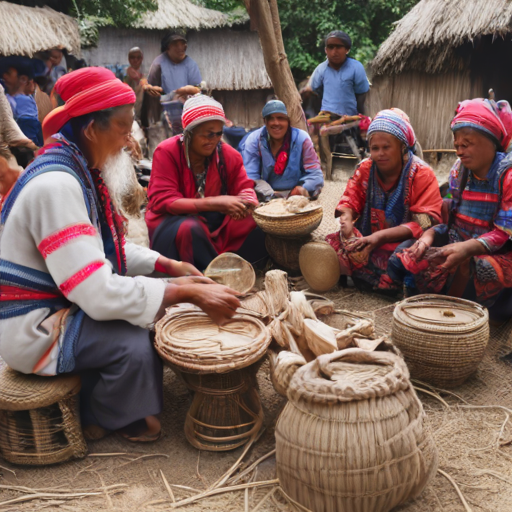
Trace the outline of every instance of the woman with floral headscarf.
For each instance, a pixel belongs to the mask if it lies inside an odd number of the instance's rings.
[[[341,231],[327,236],[327,240],[336,251],[339,257],[342,273],[351,275],[357,284],[363,282],[375,289],[396,290],[402,285],[388,275],[388,261],[401,242],[420,237],[424,230],[441,221],[442,202],[434,172],[430,167],[413,154],[416,138],[412,127],[406,114],[396,108],[379,112],[368,128],[368,138],[370,157],[362,161],[349,181],[335,212],[336,217],[340,217]],[[345,237],[351,230],[354,225],[352,236],[349,240]]]
[[[461,102],[451,125],[454,136],[454,144],[458,158],[451,171],[449,182],[449,189],[452,199],[446,201],[449,213],[446,222],[426,231],[412,247],[398,254],[392,264],[396,272],[406,276],[406,284],[422,292],[445,293],[474,300],[490,308],[491,315],[497,318],[508,316],[506,297],[512,296],[512,244],[509,239],[512,234],[512,155],[507,155],[511,145],[512,133],[512,112],[507,101],[496,102],[479,98]]]

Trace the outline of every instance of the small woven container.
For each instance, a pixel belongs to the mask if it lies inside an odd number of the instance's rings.
[[[253,213],[253,217],[256,223],[265,233],[279,237],[290,238],[294,238],[306,236],[313,232],[321,223],[323,216],[323,207],[319,204],[312,209],[302,212],[286,214],[287,215],[270,215],[262,213],[258,208]]]
[[[78,393],[80,389],[80,380],[78,376],[43,377],[23,374],[11,369],[0,358],[0,451],[3,458],[13,464],[42,465],[60,463],[71,459],[84,457],[87,452],[87,446],[83,437],[80,422],[78,400]]]
[[[265,244],[268,254],[277,265],[289,271],[297,272],[300,270],[299,255],[301,248],[307,243],[311,241],[311,236],[302,237],[294,239],[292,238],[283,238],[270,235],[267,234],[265,238]]]
[[[311,511],[320,512],[386,512],[403,503],[418,496],[437,471],[437,452],[432,437],[423,427],[424,414],[422,406],[410,382],[407,367],[399,356],[390,352],[371,352],[354,348],[323,355],[299,368],[291,378],[287,394],[289,400],[278,420],[275,431],[277,472],[282,488],[293,499]]]
[[[248,293],[254,286],[256,278],[254,270],[251,264],[236,254],[227,252],[220,255],[213,259],[204,272],[205,276],[210,278],[218,283],[229,287],[243,294]]]
[[[450,388],[462,384],[477,368],[483,357],[489,337],[488,311],[477,303],[462,299],[437,295],[419,295],[400,302],[395,308],[393,316],[392,341],[401,351],[409,367],[412,377],[443,388]]]
[[[300,270],[304,278],[313,291],[323,292],[327,291],[337,284],[341,274],[339,261],[335,250],[326,242],[310,242],[302,247],[300,251],[299,258]]]
[[[197,448],[212,451],[232,450],[246,443],[260,431],[263,421],[263,412],[257,388],[256,375],[259,365],[271,341],[270,333],[260,320],[250,314],[238,314],[222,327],[217,326],[205,313],[196,309],[170,308],[166,316],[156,324],[155,346],[160,355],[183,379],[190,390],[194,391],[194,397],[185,422],[185,434],[189,442]]]

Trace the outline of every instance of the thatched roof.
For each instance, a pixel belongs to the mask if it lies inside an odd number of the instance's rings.
[[[253,32],[222,29],[189,34],[188,54],[196,61],[209,88],[220,90],[245,90],[271,88],[272,84],[267,74],[257,32]]]
[[[195,4],[188,0],[158,0],[158,9],[154,12],[149,11],[142,16],[140,21],[133,25],[137,28],[162,30],[171,29],[209,29],[233,25],[233,19],[228,15],[215,10],[205,8]]]
[[[48,7],[27,7],[13,4],[8,2],[0,1],[0,55],[6,56],[11,55],[23,55],[31,57],[37,52],[57,47],[65,48],[75,55],[80,55],[80,38],[78,26],[74,19],[66,15],[57,12]]]
[[[462,60],[456,49],[465,43],[469,43],[479,36],[487,35],[504,36],[512,31],[511,25],[512,17],[512,0],[421,0],[412,10],[397,23],[393,32],[381,46],[372,64],[374,74],[399,73],[406,69],[414,69],[434,73],[456,67],[460,69],[463,64]]]

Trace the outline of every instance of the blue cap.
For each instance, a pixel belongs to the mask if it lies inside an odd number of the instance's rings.
[[[263,119],[273,114],[279,113],[288,116],[287,110],[285,105],[282,101],[276,100],[272,100],[267,102],[262,111]]]

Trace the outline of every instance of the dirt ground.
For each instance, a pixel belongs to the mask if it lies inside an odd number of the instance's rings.
[[[162,473],[173,489],[176,500],[184,499],[208,488],[232,466],[241,455],[242,448],[229,452],[199,452],[188,443],[183,432],[184,421],[189,404],[189,393],[179,378],[167,367],[164,382],[165,405],[162,420],[166,436],[153,445],[133,445],[113,435],[89,445],[89,455],[84,459],[42,468],[13,466],[0,459],[0,511],[126,511],[155,512],[174,508],[162,477]],[[512,426],[509,420],[512,413],[511,366],[498,357],[511,350],[512,320],[505,325],[491,330],[491,339],[485,357],[476,374],[465,384],[449,393],[421,386],[435,395],[418,392],[427,413],[426,424],[433,434],[439,451],[440,468],[453,479],[467,502],[466,509],[453,485],[440,472],[417,500],[399,508],[400,512],[438,512],[481,511],[504,512],[512,510]],[[297,510],[280,493],[275,484],[247,491],[236,491],[206,498],[181,508],[185,511],[239,512],[259,510],[273,512]],[[276,419],[287,401],[274,391],[270,381],[268,363],[264,363],[259,371],[258,379],[265,416],[265,431],[245,457],[242,469],[274,449],[274,428]],[[337,288],[327,294],[340,308],[373,313],[378,333],[390,333],[393,305],[393,300],[373,294],[363,294],[352,288]],[[334,181],[327,184],[323,194],[324,220],[320,228],[324,233],[336,228],[332,220],[332,212],[353,167],[353,162],[337,162]],[[276,479],[275,458],[270,456],[242,481],[263,481]],[[56,494],[43,499],[34,498],[35,493]],[[12,503],[8,501],[25,496],[29,501]]]

